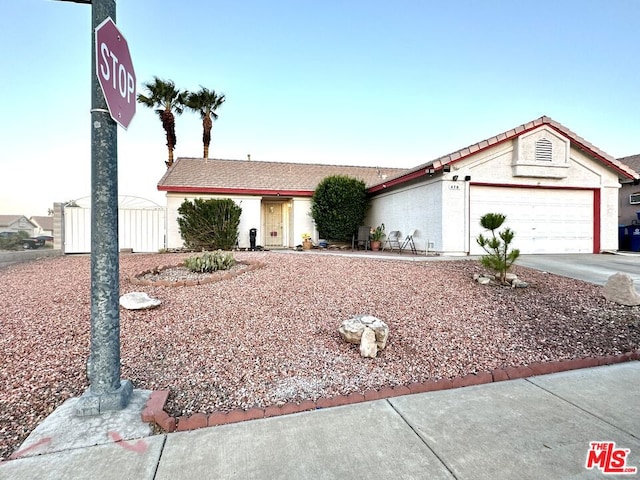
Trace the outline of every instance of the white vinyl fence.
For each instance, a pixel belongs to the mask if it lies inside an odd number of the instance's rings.
[[[119,249],[131,249],[135,252],[157,252],[165,247],[166,215],[165,208],[150,201],[136,197],[120,197],[118,210],[119,238]],[[72,202],[64,207],[64,253],[91,253],[91,211],[89,197],[85,198]]]

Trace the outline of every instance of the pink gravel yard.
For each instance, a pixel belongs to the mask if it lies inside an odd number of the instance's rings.
[[[263,265],[214,282],[192,286],[165,286],[132,284],[130,278],[159,267],[179,264],[187,254],[120,255],[121,294],[142,290],[163,302],[158,308],[146,311],[121,311],[122,378],[133,381],[134,388],[171,391],[164,409],[171,416],[209,415],[243,409],[262,409],[286,404],[353,394],[366,399],[373,392],[394,387],[410,389],[428,381],[451,379],[540,363],[637,352],[640,342],[640,307],[623,307],[603,300],[599,286],[519,267],[513,269],[530,287],[522,289],[477,285],[472,274],[484,271],[476,260],[410,262],[306,253],[235,253],[236,259]],[[0,459],[7,459],[39,422],[70,397],[82,395],[87,386],[85,364],[89,349],[90,305],[90,256],[63,256],[0,268],[0,351]],[[336,330],[341,321],[361,313],[377,316],[391,327],[387,348],[374,359],[361,358],[357,346],[343,343]]]

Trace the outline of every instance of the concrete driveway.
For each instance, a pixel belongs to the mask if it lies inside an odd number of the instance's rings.
[[[618,272],[627,273],[633,280],[637,290],[640,290],[640,254],[626,253],[622,254],[563,254],[541,255],[521,255],[515,264],[527,267],[600,285],[604,285],[610,276]]]

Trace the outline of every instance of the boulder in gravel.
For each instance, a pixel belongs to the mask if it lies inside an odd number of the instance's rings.
[[[508,271],[505,275],[505,281],[509,283],[513,283],[514,280],[517,280],[517,275],[513,273],[509,272]]]
[[[361,338],[360,345],[360,353],[362,357],[376,358],[378,349],[376,341],[376,334],[370,327],[365,327]]]
[[[338,329],[340,336],[349,343],[360,344],[365,328],[371,329],[375,334],[375,339],[378,350],[383,350],[386,346],[389,333],[389,328],[387,324],[376,317],[369,315],[358,315],[350,319],[344,320]]]
[[[607,281],[604,287],[603,295],[606,300],[619,304],[629,306],[633,306],[640,305],[640,296],[635,289],[633,280],[629,275],[619,272],[611,276]]]
[[[151,298],[147,293],[141,292],[132,292],[121,296],[119,302],[122,307],[129,310],[133,310],[148,309],[156,307],[160,305],[161,301],[158,299]]]
[[[526,288],[530,285],[527,282],[520,280],[517,278],[516,278],[512,280],[511,284],[513,288]]]

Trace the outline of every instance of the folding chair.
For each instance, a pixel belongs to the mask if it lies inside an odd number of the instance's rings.
[[[400,243],[401,237],[401,231],[391,231],[382,247],[383,252],[387,246],[392,252],[395,248],[400,249],[401,245]]]
[[[410,247],[413,254],[417,254],[417,250],[416,250],[414,242],[413,237],[416,231],[417,230],[413,229],[409,233],[405,238],[403,243],[400,248],[400,253],[402,253],[404,249],[408,246]]]
[[[352,250],[359,249],[362,247],[366,250],[370,249],[370,234],[371,228],[366,226],[360,226],[358,229],[357,238],[355,234],[352,238]]]

